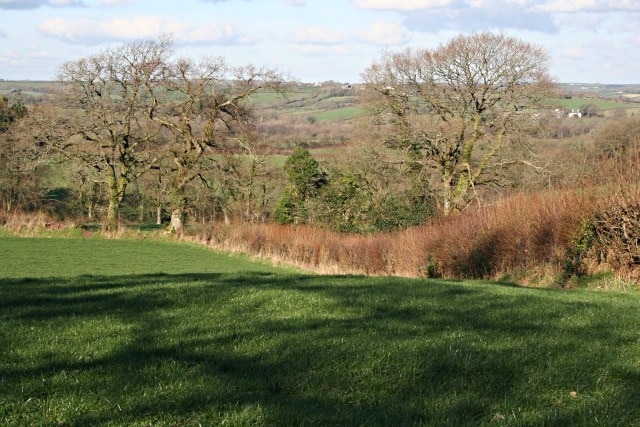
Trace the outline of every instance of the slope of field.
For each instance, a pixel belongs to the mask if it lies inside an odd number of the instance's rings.
[[[0,278],[16,278],[65,277],[85,275],[129,275],[152,274],[210,273],[263,272],[283,272],[286,270],[263,264],[259,264],[243,257],[217,253],[201,247],[167,242],[128,240],[82,239],[20,238],[0,237]]]
[[[337,85],[321,88],[305,86],[296,87],[290,92],[282,96],[270,91],[262,91],[251,96],[258,115],[271,116],[275,115],[292,118],[298,117],[309,118],[322,122],[345,121],[365,114],[365,110],[357,106],[357,97],[354,89],[344,89]]]
[[[569,109],[576,109],[576,110],[585,105],[592,105],[603,111],[606,110],[633,109],[637,109],[639,104],[634,103],[610,100],[587,98],[572,98],[570,99],[554,99],[548,102],[552,105]]]
[[[638,425],[640,421],[640,300],[639,295],[530,289],[486,283],[291,274],[261,265],[246,273],[247,265],[235,258],[223,258],[198,248],[138,242],[139,250],[132,254],[130,242],[92,241],[91,259],[78,240],[19,240],[2,238],[0,297],[0,425],[34,425],[574,425]],[[123,270],[121,263],[108,264],[97,259],[132,259],[136,266]],[[174,261],[157,256],[183,251]],[[87,276],[93,266],[101,268]]]

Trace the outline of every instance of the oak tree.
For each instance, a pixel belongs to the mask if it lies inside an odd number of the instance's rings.
[[[27,115],[27,110],[19,97],[11,100],[0,94],[0,209],[8,213],[12,211],[34,207],[37,203],[38,195],[38,168],[41,164],[40,159],[40,151],[38,147],[25,141],[21,136],[24,129],[23,123]]]
[[[476,197],[478,185],[500,178],[495,171],[525,160],[516,148],[521,148],[531,127],[536,126],[539,113],[536,108],[552,93],[554,86],[548,72],[548,58],[544,48],[503,35],[485,32],[468,35],[461,35],[433,49],[408,49],[398,52],[386,52],[366,69],[363,75],[366,86],[366,95],[381,136],[389,146],[402,150],[406,154],[405,161],[416,165],[424,176],[431,181],[444,214],[463,209]]]
[[[264,164],[254,155],[255,140],[251,102],[251,96],[263,88],[282,93],[287,87],[284,76],[275,69],[250,65],[236,67],[230,65],[222,58],[211,58],[197,62],[190,59],[180,59],[171,63],[167,69],[171,77],[165,80],[166,100],[149,116],[157,123],[170,132],[164,150],[171,166],[166,171],[165,176],[169,183],[172,207],[171,227],[176,231],[182,228],[186,200],[187,186],[196,179],[213,188],[221,181],[226,182],[221,191],[234,190],[229,187],[247,179],[251,184],[256,175],[263,172],[256,169]],[[217,172],[217,179],[211,177],[210,171]],[[249,163],[246,169],[245,161]]]
[[[132,42],[116,48],[108,48],[97,54],[63,64],[59,71],[59,80],[64,84],[65,108],[77,119],[72,125],[73,131],[68,138],[57,142],[57,148],[66,155],[80,161],[99,172],[107,194],[108,205],[105,226],[106,230],[115,230],[118,226],[120,206],[130,183],[148,171],[158,160],[159,156],[154,144],[161,129],[159,125],[149,118],[158,107],[160,98],[166,93],[163,89],[167,76],[167,63],[172,52],[172,41],[166,37],[156,41],[142,41]]]

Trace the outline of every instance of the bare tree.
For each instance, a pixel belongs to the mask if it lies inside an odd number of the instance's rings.
[[[251,95],[264,88],[282,92],[286,90],[285,78],[276,70],[249,65],[241,67],[230,67],[221,57],[197,62],[187,59],[178,60],[170,66],[171,78],[166,81],[168,99],[165,105],[152,114],[152,118],[173,134],[164,150],[169,154],[172,166],[167,175],[170,182],[172,201],[172,216],[171,225],[174,230],[180,230],[183,225],[187,185],[198,178],[206,184],[211,185],[203,173],[206,168],[214,168],[228,178],[233,178],[239,171],[236,155],[247,154],[246,160],[256,165],[252,141],[252,130],[253,117],[249,102]],[[252,174],[256,173],[255,169],[250,169]]]
[[[158,170],[162,180],[162,186],[169,193],[172,207],[172,227],[177,230],[182,229],[187,186],[197,179],[210,185],[202,171],[212,167],[222,169],[221,156],[237,155],[246,151],[252,136],[252,117],[249,99],[257,91],[264,88],[280,91],[285,89],[284,78],[276,70],[252,66],[230,67],[221,57],[197,62],[187,59],[172,60],[172,41],[164,36],[158,41],[135,42],[63,65],[60,70],[60,79],[67,86],[65,107],[77,113],[81,123],[69,138],[57,144],[61,151],[100,171],[105,183],[108,203],[106,229],[115,229],[118,224],[118,211],[128,185],[153,168]]]
[[[142,41],[129,43],[117,48],[109,48],[97,54],[62,65],[59,71],[59,78],[66,88],[66,108],[77,116],[72,135],[58,144],[58,148],[65,154],[81,161],[87,166],[99,171],[106,189],[108,204],[105,228],[112,231],[118,227],[119,208],[129,184],[146,172],[158,159],[157,151],[152,148],[161,126],[148,119],[158,107],[161,99],[166,93],[164,86],[167,75],[167,65],[172,49],[172,43],[167,37],[158,41]]]
[[[7,213],[18,210],[26,210],[38,207],[40,203],[40,190],[42,189],[45,149],[32,139],[24,136],[30,131],[29,118],[33,115],[31,109],[29,113],[20,100],[10,103],[5,96],[0,96],[0,208]]]
[[[363,77],[367,87],[366,96],[382,136],[388,145],[406,151],[406,161],[415,163],[432,182],[444,214],[462,209],[477,196],[476,187],[483,183],[499,178],[496,171],[522,160],[522,155],[514,153],[531,127],[536,125],[538,114],[536,108],[552,91],[554,86],[548,74],[548,57],[541,47],[499,34],[485,33],[461,35],[434,49],[409,49],[395,53],[385,53],[364,71]]]

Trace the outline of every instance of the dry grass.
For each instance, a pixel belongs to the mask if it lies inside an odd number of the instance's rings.
[[[38,235],[47,229],[47,225],[53,223],[51,217],[44,213],[39,212],[24,214],[26,213],[7,213],[3,211],[0,211],[0,225],[3,229],[11,234],[17,235],[30,236]]]
[[[583,278],[600,277],[598,287],[623,289],[618,283],[638,283],[640,275],[640,184],[640,151],[635,144],[629,155],[609,161],[598,159],[597,169],[582,180],[578,188],[515,194],[504,198],[492,206],[467,211],[462,214],[433,220],[430,224],[397,232],[366,235],[342,234],[318,227],[265,224],[233,226],[213,224],[198,234],[197,239],[208,245],[224,250],[239,251],[321,273],[338,273],[416,277],[477,278],[512,281],[533,286],[573,286],[584,282]]]
[[[509,196],[492,206],[434,220],[430,224],[396,232],[364,235],[338,233],[325,228],[309,226],[292,226],[273,224],[230,224],[217,223],[203,226],[182,238],[221,250],[244,253],[277,263],[295,266],[322,274],[357,274],[375,276],[433,277],[452,278],[480,278],[510,281],[533,286],[573,286],[579,278],[606,270],[615,272],[614,279],[628,282],[639,278],[640,242],[640,193],[614,191],[611,186],[589,191],[550,191]],[[50,233],[77,233],[79,238],[82,231],[68,224],[53,224],[61,229],[51,229],[51,221],[43,214],[0,216],[4,229],[15,235],[40,235]],[[617,212],[622,212],[634,221],[617,221]],[[129,237],[132,232],[126,230],[110,237]]]
[[[397,232],[366,235],[342,234],[318,227],[265,224],[234,226],[214,223],[191,238],[218,249],[243,252],[322,273],[340,273],[374,275],[392,275],[412,277],[430,276],[445,277],[499,278],[507,275],[520,276],[522,280],[531,280],[531,275],[542,276],[546,280],[558,280],[562,273],[562,266],[568,250],[574,242],[584,218],[588,218],[594,204],[590,197],[570,192],[547,192],[536,194],[511,196],[495,206],[437,220],[427,225]]]

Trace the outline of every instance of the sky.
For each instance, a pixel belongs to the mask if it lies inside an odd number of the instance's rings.
[[[457,35],[483,31],[498,32],[540,45],[550,54],[550,74],[560,83],[640,84],[640,0],[0,0],[0,80],[54,80],[60,65],[134,40],[157,39],[163,35],[171,35],[175,43],[175,56],[196,59],[221,56],[231,65],[251,64],[276,68],[301,82],[335,81],[345,83],[359,83],[363,71],[385,51],[395,51],[409,47],[434,49]]]

